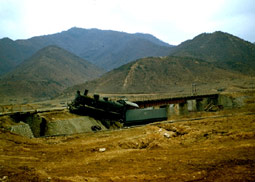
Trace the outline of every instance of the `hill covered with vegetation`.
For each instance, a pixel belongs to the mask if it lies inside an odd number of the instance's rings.
[[[28,98],[32,97],[35,98],[50,98],[54,96],[62,91],[68,87],[77,84],[93,79],[100,76],[103,72],[103,71],[90,63],[84,60],[61,48],[54,46],[49,46],[40,50],[31,57],[22,63],[12,71],[5,75],[0,78],[0,95],[4,98],[8,97],[13,98],[17,98],[21,97]]]
[[[107,30],[75,28],[75,27],[59,33],[41,36],[33,37],[29,39],[14,41],[8,38],[0,39],[0,75],[4,74],[11,70],[16,66],[39,50],[50,45],[55,45],[64,49],[106,70],[110,70],[117,67],[139,58],[151,56],[164,56],[169,54],[169,50],[172,46],[158,39],[152,35],[139,33],[133,34],[122,32]]]
[[[105,74],[99,78],[73,87],[66,90],[65,93],[73,93],[77,90],[81,90],[88,89],[92,92],[99,93],[150,93],[191,93],[192,84],[196,84],[199,90],[204,93],[227,87],[237,81],[245,83],[246,79],[249,79],[249,77],[236,72],[228,71],[217,67],[212,64],[197,58],[181,57],[175,57],[171,56],[169,57],[155,57],[143,58],[131,63],[124,65]]]
[[[213,33],[204,33],[197,36],[194,39],[185,41],[176,47],[172,50],[170,55],[176,56],[189,57],[199,58],[207,61],[213,63],[217,66],[225,69],[237,71],[241,73],[251,75],[255,75],[255,45],[230,34],[218,31]]]

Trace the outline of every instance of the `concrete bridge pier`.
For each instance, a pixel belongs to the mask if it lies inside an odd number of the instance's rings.
[[[188,109],[188,105],[187,101],[183,103],[180,103],[179,106],[179,114],[181,115],[185,115],[189,113]]]
[[[197,111],[197,100],[193,99],[195,100],[187,100],[188,110],[189,112],[193,112]]]
[[[169,104],[166,106],[167,114],[168,119],[169,118],[174,115],[176,115],[175,106],[175,104]]]
[[[168,113],[167,112],[169,119],[171,116],[180,115],[185,115],[189,113],[189,112],[204,111],[205,111],[206,108],[211,105],[217,105],[219,104],[218,97],[213,95],[213,97],[194,98],[193,98],[178,100],[178,102],[172,103],[165,105]]]
[[[200,99],[196,99],[196,105],[197,111],[204,111],[205,109],[209,104],[218,105],[218,98],[202,98]]]
[[[196,101],[196,105],[197,111],[204,111],[205,107],[209,104],[209,99],[207,98],[203,98],[201,99],[197,99]]]
[[[183,115],[188,114],[189,110],[188,112],[188,103],[186,102],[182,103],[172,104],[167,105],[168,117],[170,117],[176,115]]]

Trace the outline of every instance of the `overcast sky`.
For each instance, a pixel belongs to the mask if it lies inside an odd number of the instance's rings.
[[[171,44],[176,45],[201,33],[206,32],[210,33],[218,30],[230,33],[251,42],[255,42],[255,0],[0,0],[0,38],[8,37],[14,40],[19,39],[25,39],[35,36],[55,33],[63,31],[75,26],[83,28],[97,28],[107,30],[114,30],[132,33],[140,32],[152,34],[162,40]]]

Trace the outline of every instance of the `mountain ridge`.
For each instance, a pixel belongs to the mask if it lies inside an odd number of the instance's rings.
[[[9,71],[13,68],[42,48],[51,45],[55,45],[64,49],[84,59],[89,61],[98,66],[107,70],[110,70],[128,62],[133,61],[133,58],[137,59],[142,57],[153,56],[163,56],[168,54],[171,47],[170,45],[158,39],[154,36],[149,34],[144,34],[144,35],[140,33],[134,34],[109,30],[91,29],[86,29],[74,27],[72,28],[58,33],[40,36],[33,37],[28,39],[19,39],[15,41],[11,40],[13,45],[8,52],[8,46],[4,51],[0,52],[0,75],[5,73]],[[129,42],[133,42],[134,49],[129,49],[130,52],[121,57],[122,62],[113,66],[108,64],[109,59],[116,63],[118,62],[120,53],[116,50],[121,49],[121,51],[125,50],[125,45],[131,43]],[[148,49],[142,51],[134,56],[132,53],[143,48],[135,46],[141,41],[146,45]],[[13,66],[6,67],[2,62],[14,62]],[[1,46],[1,39],[0,40],[0,48]],[[155,47],[157,50],[153,51]]]
[[[9,39],[1,39],[2,45],[9,45],[12,52],[12,54],[7,55],[11,57],[14,55],[22,57],[27,54],[31,53],[31,49],[36,49],[45,45],[48,46],[39,50],[31,57],[23,62],[14,70],[0,77],[0,93],[6,93],[15,97],[15,94],[22,97],[28,95],[32,97],[53,97],[57,95],[68,87],[77,84],[82,84],[69,89],[67,92],[76,90],[73,88],[87,88],[94,92],[117,93],[163,93],[167,92],[178,93],[183,93],[191,90],[191,84],[194,83],[198,85],[201,90],[209,92],[215,90],[236,85],[243,87],[252,88],[250,85],[250,79],[255,73],[255,45],[230,34],[219,31],[212,33],[203,33],[174,47],[156,45],[149,40],[153,36],[137,33],[135,37],[122,32],[106,31],[96,29],[92,31],[86,29],[74,28],[57,34],[34,37],[29,40],[19,40],[20,46],[23,46],[24,53],[15,47],[17,43]],[[83,53],[84,48],[87,52],[81,57],[92,56],[101,67],[107,67],[106,63],[112,66],[112,70],[96,80],[88,81],[90,79],[96,78],[103,72],[75,54],[60,47],[48,45],[58,40],[62,43],[59,44],[68,43],[64,45],[71,50]],[[55,55],[44,50],[50,48],[57,50]],[[21,92],[15,91],[15,84],[19,85]],[[86,44],[81,47],[78,47],[86,40]],[[94,74],[94,72],[98,74],[90,78],[89,76]],[[28,64],[30,69],[26,69],[26,64]],[[89,64],[91,69],[85,69]],[[71,63],[67,62],[70,57]],[[140,39],[145,36],[147,39]],[[126,38],[127,34],[130,38]],[[96,35],[97,39],[93,39]],[[10,65],[15,63],[10,62]]]
[[[167,57],[152,57],[139,59],[106,73],[99,78],[79,85],[74,86],[65,90],[63,93],[69,95],[77,90],[81,90],[88,89],[92,92],[96,93],[117,94],[145,94],[158,93],[156,94],[165,93],[184,93],[186,94],[191,92],[191,86],[194,82],[202,92],[207,93],[218,89],[223,88],[233,84],[237,81],[237,85],[241,79],[249,79],[248,76],[243,75],[236,72],[232,72],[213,66],[213,64],[197,58],[183,57],[169,56]]]
[[[225,69],[238,71],[244,74],[250,74],[255,75],[255,45],[249,42],[227,33],[219,31],[212,33],[202,33],[190,40],[185,41],[179,45],[172,49],[170,55],[174,56],[178,56],[199,58],[207,61],[212,62],[219,67]]]
[[[101,75],[103,71],[93,65],[92,64],[65,50],[56,46],[47,46],[37,52],[29,58],[22,63],[12,71],[6,74],[0,78],[0,95],[7,97],[28,97],[41,98],[45,97],[49,98],[53,97],[67,87],[93,79]]]

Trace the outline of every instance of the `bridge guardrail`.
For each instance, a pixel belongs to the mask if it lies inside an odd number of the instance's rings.
[[[17,105],[12,104],[10,105],[0,105],[0,115],[9,114],[19,112],[25,112],[32,111],[36,111],[36,108],[34,106],[27,104]]]

